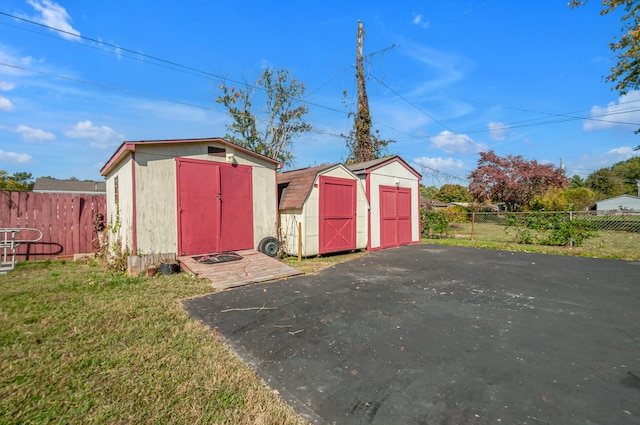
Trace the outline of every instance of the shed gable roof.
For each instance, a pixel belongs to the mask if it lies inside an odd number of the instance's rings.
[[[89,181],[67,180],[61,180],[50,178],[36,178],[33,189],[33,192],[62,193],[106,193],[106,182],[102,181]]]
[[[422,177],[416,170],[403,160],[400,156],[396,155],[393,155],[369,161],[351,164],[347,165],[347,168],[357,175],[366,174],[389,163],[396,161],[400,163],[419,179]]]
[[[318,174],[340,165],[341,164],[331,164],[282,172],[277,174],[277,179],[279,198],[278,209],[282,210],[297,209],[302,208],[310,192]]]
[[[111,169],[131,152],[135,151],[136,145],[169,144],[205,143],[217,142],[226,145],[260,159],[271,162],[281,168],[282,164],[281,162],[273,159],[221,138],[200,138],[196,139],[178,139],[156,140],[128,141],[123,142],[116,151],[102,168],[100,171],[101,175],[105,176],[109,173]]]

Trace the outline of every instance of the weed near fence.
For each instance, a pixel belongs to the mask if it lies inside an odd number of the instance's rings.
[[[590,212],[529,212],[525,213],[445,212],[423,211],[421,223],[424,237],[438,243],[491,247],[610,258],[620,258],[640,260],[640,216],[628,214],[624,215],[600,215]],[[429,221],[440,223],[439,232],[435,231],[433,226],[429,226]]]

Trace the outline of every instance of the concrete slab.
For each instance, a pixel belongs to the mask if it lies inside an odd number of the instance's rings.
[[[243,258],[239,260],[215,264],[209,264],[198,262],[191,256],[179,257],[181,268],[199,277],[207,279],[211,281],[211,286],[219,290],[222,290],[245,285],[279,279],[292,276],[301,275],[300,271],[262,253],[254,250],[233,251]]]
[[[640,263],[430,245],[416,245],[376,252],[309,276],[302,276],[265,285],[251,285],[183,302],[190,315],[212,327],[278,393],[313,424],[640,424]]]

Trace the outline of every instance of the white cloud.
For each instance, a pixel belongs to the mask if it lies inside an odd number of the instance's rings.
[[[21,135],[24,140],[29,141],[44,141],[55,140],[56,136],[52,133],[39,129],[32,128],[28,126],[24,125],[19,125],[15,131]]]
[[[509,127],[503,123],[499,122],[490,121],[488,124],[489,132],[489,139],[497,141],[501,141],[505,140]]]
[[[414,13],[414,18],[413,16],[412,24],[417,25],[423,28],[427,29],[430,23],[428,22],[430,21],[424,21],[423,19],[423,15]]]
[[[9,91],[14,89],[15,88],[15,84],[10,82],[2,81],[0,81],[0,91]]]
[[[71,19],[65,8],[50,0],[28,0],[27,2],[40,14],[31,18],[34,19],[33,20],[50,27],[64,31],[64,32],[59,33],[64,39],[74,39],[81,34],[70,25]]]
[[[431,177],[432,180],[439,185],[447,182],[459,184],[466,180],[465,176],[468,172],[468,169],[462,161],[453,158],[433,157],[418,157],[413,160],[413,162],[416,166],[416,170],[420,172],[425,180]]]
[[[9,112],[15,110],[14,106],[10,100],[2,96],[0,96],[0,111],[7,111]]]
[[[465,167],[463,162],[459,160],[453,158],[431,157],[420,157],[415,159],[414,158],[414,162],[419,165],[427,167],[432,170],[436,170],[440,171],[445,170],[454,170],[459,171],[464,170]]]
[[[625,160],[637,155],[637,151],[636,151],[631,147],[622,147],[618,148],[615,148],[608,151],[607,154],[613,155],[621,158],[621,160]]]
[[[470,137],[464,134],[457,134],[447,130],[445,130],[438,135],[429,138],[431,146],[449,154],[464,154],[475,153],[489,149],[486,145],[474,142]]]
[[[425,75],[433,74],[429,77],[426,77],[426,81],[415,88],[409,96],[419,96],[429,93],[438,93],[442,90],[461,80],[465,77],[467,71],[475,66],[476,63],[465,57],[441,51],[425,46],[413,43],[405,43],[401,51],[404,54],[423,65],[428,74]]]
[[[640,125],[640,110],[634,102],[640,102],[640,91],[634,91],[619,97],[618,102],[611,102],[606,106],[602,107],[597,105],[592,107],[590,117],[584,122],[583,129],[586,131],[594,131],[618,128],[626,130],[636,130]]]
[[[91,147],[100,149],[104,149],[118,145],[124,140],[124,135],[117,133],[111,128],[107,126],[96,126],[89,120],[79,122],[71,129],[65,132],[66,135],[73,138],[88,140]]]
[[[32,158],[29,154],[20,154],[12,152],[7,152],[0,149],[0,161],[12,163],[24,163],[29,162]]]
[[[610,167],[616,163],[627,160],[630,158],[640,155],[640,151],[634,151],[632,147],[618,147],[605,152],[593,153],[582,155],[577,159],[569,159],[566,164],[570,175],[579,174],[584,177],[585,177],[592,172],[601,168]]]

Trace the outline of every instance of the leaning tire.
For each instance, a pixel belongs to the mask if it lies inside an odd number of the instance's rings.
[[[277,256],[280,248],[280,244],[276,237],[264,237],[260,242],[258,246],[258,250],[268,256],[273,257]]]

